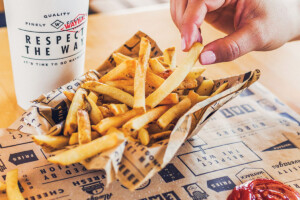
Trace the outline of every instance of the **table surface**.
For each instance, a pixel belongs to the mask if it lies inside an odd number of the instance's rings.
[[[155,40],[162,50],[173,45],[178,49],[177,54],[179,65],[184,56],[180,49],[180,34],[172,22],[168,8],[162,8],[156,10],[146,11],[120,15],[93,15],[89,17],[85,69],[95,69],[108,57],[110,53],[116,49],[128,39],[136,32],[140,30],[146,33]],[[212,78],[220,78],[240,74],[258,68],[262,71],[260,82],[270,90],[293,109],[300,114],[300,81],[299,77],[300,73],[300,41],[287,44],[276,50],[269,52],[253,52],[231,62],[208,66],[204,76]],[[1,28],[0,33],[0,127],[3,128],[7,127],[21,115],[23,111],[17,104],[14,89],[7,32],[6,28]],[[225,36],[207,24],[203,24],[202,29],[205,44],[217,38]]]

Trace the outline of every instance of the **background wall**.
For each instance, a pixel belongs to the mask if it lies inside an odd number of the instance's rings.
[[[169,2],[169,0],[90,0],[90,14],[99,13],[116,13],[125,11],[126,12],[131,12],[131,10],[134,10],[146,8],[158,6],[165,4]],[[5,21],[4,9],[3,0],[0,0],[0,27],[6,26]]]
[[[0,12],[3,12],[4,10],[3,0],[0,0]]]

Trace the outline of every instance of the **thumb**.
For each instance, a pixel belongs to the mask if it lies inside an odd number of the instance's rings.
[[[222,62],[230,61],[235,59],[251,51],[255,50],[258,46],[260,42],[256,37],[256,34],[251,27],[246,25],[240,29],[229,35],[223,38],[214,41],[206,45],[200,56],[200,60],[201,64],[205,65]]]

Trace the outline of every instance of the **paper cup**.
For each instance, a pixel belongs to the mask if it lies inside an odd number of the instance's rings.
[[[84,70],[84,64],[86,40],[87,23],[89,0],[4,0],[5,10],[8,32],[15,89],[18,105],[27,110],[30,105],[30,100],[37,98],[41,93],[45,93],[58,87],[83,74]]]

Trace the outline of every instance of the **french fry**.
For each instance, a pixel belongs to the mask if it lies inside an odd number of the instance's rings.
[[[68,145],[69,137],[62,136],[58,136],[40,135],[33,135],[32,138],[35,143],[45,148],[50,151],[57,150],[57,149],[61,149]]]
[[[188,94],[188,98],[191,100],[192,106],[198,103],[199,102],[206,100],[206,99],[210,97],[208,96],[201,96],[196,93],[192,90],[190,90]]]
[[[121,85],[128,86],[133,86],[134,84],[134,80],[132,79],[128,79],[126,80],[122,80],[106,81],[105,83],[114,87],[120,87]]]
[[[198,88],[196,92],[197,93],[201,96],[209,96],[211,93],[214,86],[214,81],[212,80],[203,80],[199,87]]]
[[[145,112],[140,108],[138,109],[133,109],[123,114],[117,116],[105,118],[102,120],[96,125],[92,126],[92,129],[96,131],[102,135],[105,135],[106,131],[111,127],[115,127],[118,128],[120,127],[126,122],[132,118]]]
[[[80,86],[82,87],[101,94],[107,95],[123,103],[124,103],[130,107],[134,107],[133,106],[134,99],[133,96],[119,89],[102,83],[95,81],[89,81],[84,83]]]
[[[155,122],[151,122],[153,123],[149,123],[147,128],[146,128],[149,134],[158,133],[159,132],[163,132],[164,130]]]
[[[189,73],[188,74],[186,78],[187,79],[197,79],[200,75],[201,77],[201,75],[206,69],[203,67],[193,67]]]
[[[140,141],[136,139],[129,135],[125,137],[128,139],[126,140],[133,142],[138,142]]]
[[[105,84],[115,87],[124,91],[132,95],[134,94],[134,83],[133,79],[129,79],[127,80],[121,80],[109,81],[105,82]]]
[[[71,145],[78,144],[78,132],[73,133],[71,136],[70,136],[68,144]]]
[[[198,83],[196,79],[185,78],[183,82],[181,82],[177,89],[181,90],[184,89],[192,89],[197,87],[198,85]]]
[[[212,97],[224,91],[228,85],[228,82],[224,83],[215,91],[215,92],[210,95],[210,97]]]
[[[139,53],[138,64],[135,71],[134,82],[134,103],[133,108],[142,108],[146,111],[145,104],[145,90],[146,74],[148,66],[148,62],[150,57],[151,46],[150,41],[143,37],[141,40]]]
[[[69,141],[69,145],[73,145],[78,144],[79,140],[78,142],[78,132],[73,133],[70,137]],[[94,131],[92,131],[91,134],[92,140],[94,140],[99,137],[101,136],[98,132]]]
[[[108,107],[108,105],[104,104],[106,105],[98,106],[98,107],[101,112],[103,116],[103,118],[105,118],[114,116],[114,115],[110,110]]]
[[[169,106],[160,106],[149,110],[145,113],[139,116],[134,117],[123,125],[122,128],[125,132],[125,133],[132,134],[133,134],[140,129],[149,123],[157,119],[165,112],[169,109]]]
[[[118,143],[118,139],[116,135],[112,134],[110,135],[106,135],[96,139],[88,143],[78,146],[74,148],[61,153],[49,158],[48,157],[48,161],[52,163],[64,165],[68,165],[76,163],[86,159],[94,156],[100,153],[108,150],[115,147]]]
[[[127,108],[126,104],[109,104],[108,107],[112,113],[116,116],[117,115],[123,114],[128,111],[128,106]]]
[[[185,98],[177,104],[172,107],[161,116],[157,121],[158,125],[163,129],[167,127],[174,119],[178,118],[184,114],[191,106],[191,101],[189,98]]]
[[[67,117],[65,122],[64,131],[64,135],[67,136],[71,135],[74,132],[76,132],[77,126],[77,111],[83,107],[84,105],[84,96],[87,95],[87,91],[81,88],[79,88],[76,92],[69,109]]]
[[[107,95],[102,95],[104,94],[100,95],[99,94],[99,98],[98,103],[100,99],[101,104],[99,105],[103,104],[101,105],[105,104],[114,103],[119,103],[121,102]]]
[[[98,99],[98,95],[95,93],[91,91],[88,96],[88,97],[96,103],[97,103]]]
[[[63,91],[63,93],[69,101],[72,101],[74,97],[75,93],[68,91]]]
[[[133,77],[135,72],[135,69],[137,65],[137,61],[135,60],[125,60],[127,61],[123,62],[119,65],[114,68],[106,74],[99,79],[99,81],[104,83],[107,81],[109,81],[121,79],[128,79]]]
[[[150,139],[155,141],[167,138],[168,137],[169,137],[172,131],[165,131],[163,132],[157,133],[150,135]]]
[[[159,105],[163,105],[176,104],[179,102],[179,97],[177,93],[171,93],[159,103]]]
[[[170,68],[176,68],[176,60],[175,51],[175,47],[171,47],[166,49],[165,49],[163,53],[164,58],[164,62],[168,64],[169,66],[170,64]]]
[[[24,200],[24,199],[20,191],[18,184],[18,169],[14,169],[14,170],[9,171],[6,176],[6,191],[8,200]]]
[[[165,80],[159,76],[148,70],[146,76],[146,83],[150,85],[151,87],[156,88],[160,87],[160,85],[162,85]]]
[[[127,60],[131,60],[132,58],[121,53],[113,53],[112,55],[114,59],[114,60],[116,63],[116,65],[119,65],[123,62]]]
[[[91,135],[91,128],[89,116],[88,112],[84,110],[78,110],[77,114],[78,124],[78,136],[79,144],[81,145],[87,143],[88,143],[92,140]]]
[[[149,61],[149,66],[152,71],[156,74],[159,74],[164,72],[165,70],[166,72],[166,68],[159,62],[157,58],[150,58]]]
[[[90,96],[90,95],[87,97],[86,98],[91,107],[91,110],[89,114],[91,122],[93,123],[91,124],[96,124],[100,122],[103,118],[103,116],[100,110],[96,104],[94,100]]]
[[[146,146],[147,145],[148,145],[150,141],[150,137],[148,131],[146,129],[142,128],[138,131],[138,137],[141,143]]]
[[[125,138],[125,134],[120,130],[114,127],[112,127],[108,129],[107,134],[107,135],[112,134],[116,134],[120,140],[126,139]]]
[[[4,193],[6,190],[6,184],[4,182],[0,181],[0,193]]]
[[[160,77],[163,77],[161,78],[166,79],[172,74],[174,70],[172,69],[169,69],[165,70],[162,74],[161,72]]]
[[[159,104],[163,99],[175,89],[176,89],[185,78],[191,69],[198,59],[199,55],[203,48],[203,45],[199,43],[195,43],[192,47],[188,54],[184,64],[181,66],[175,69],[175,71],[166,79],[162,85],[146,98],[146,105],[152,108],[153,108]]]

